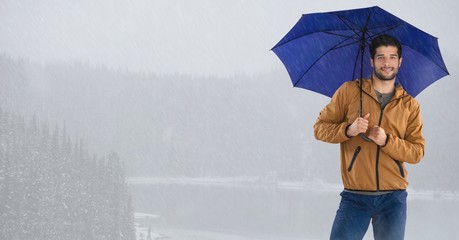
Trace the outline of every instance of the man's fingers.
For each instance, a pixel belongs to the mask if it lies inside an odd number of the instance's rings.
[[[367,119],[365,118],[359,118],[358,121],[359,127],[364,127],[365,129],[368,128],[369,123]]]
[[[370,113],[367,113],[364,117],[360,117],[356,118],[352,125],[351,124],[350,130],[348,133],[348,135],[354,136],[360,133],[365,133],[368,129],[369,123],[368,119],[370,115]]]

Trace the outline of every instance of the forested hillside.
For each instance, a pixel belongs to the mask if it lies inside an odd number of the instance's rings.
[[[120,158],[114,151],[105,156],[91,156],[83,140],[72,140],[65,127],[53,126],[48,122],[40,122],[35,117],[28,121],[22,116],[0,110],[0,239],[16,240],[31,239],[64,240],[84,239],[131,240],[135,239],[133,211],[130,198],[130,194],[125,183],[124,170]]]

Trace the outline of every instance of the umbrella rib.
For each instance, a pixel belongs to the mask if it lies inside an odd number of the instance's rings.
[[[351,35],[338,34],[340,33],[330,32],[333,31],[341,31],[350,30],[348,29],[343,30],[345,29],[341,30],[327,30],[321,31],[321,32],[332,35],[342,37],[352,38],[352,37],[357,35],[357,33],[354,34],[350,36]]]
[[[349,30],[352,30],[355,34],[356,35],[357,35],[362,32],[362,31],[361,27],[357,24],[356,24],[348,19],[342,16],[338,16],[339,19],[347,26]],[[351,26],[352,25],[354,26]]]
[[[399,25],[393,26],[385,26],[377,27],[369,29],[368,29],[367,33],[370,33],[370,32],[375,36],[385,33],[389,31],[397,28],[404,25],[400,24]],[[379,30],[377,29],[384,29],[384,30],[377,32],[373,31],[375,30]],[[368,34],[366,35],[371,38],[371,37],[373,37]]]
[[[332,35],[341,37],[345,37],[347,39],[345,39],[341,42],[337,44],[333,47],[330,49],[333,50],[349,46],[359,42],[358,33],[356,33],[353,35],[352,36],[335,33],[326,31],[323,32]],[[342,45],[340,44],[350,39],[355,39],[356,41],[348,43],[344,45]],[[355,37],[356,36],[358,37]]]
[[[288,40],[280,44],[278,44],[271,49],[272,50],[286,44],[301,38],[312,34],[321,33],[331,34],[333,35],[345,37],[350,38],[353,36],[355,36],[355,34],[351,36],[340,34],[338,34],[330,32],[331,31],[345,31],[350,29],[332,29],[330,30],[323,30],[315,32],[313,32],[301,35],[294,38]]]
[[[339,46],[342,42],[341,43],[336,45],[332,48],[330,49],[333,50],[338,49],[353,45],[357,43],[359,43],[358,39],[357,41],[351,42],[344,45]]]

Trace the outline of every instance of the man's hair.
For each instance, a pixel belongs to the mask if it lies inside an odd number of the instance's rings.
[[[395,38],[389,35],[385,34],[378,36],[373,39],[370,45],[370,55],[373,60],[376,53],[376,48],[380,47],[381,46],[392,46],[397,47],[397,52],[399,56],[399,59],[402,55],[402,50],[400,42]]]

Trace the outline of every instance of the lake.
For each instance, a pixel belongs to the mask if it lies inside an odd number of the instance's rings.
[[[337,187],[324,186],[304,187],[300,185],[258,184],[251,182],[237,182],[187,181],[161,180],[163,181],[130,182],[134,208],[136,212],[153,214],[157,216],[141,223],[145,226],[151,223],[151,231],[168,239],[185,240],[258,240],[283,239],[287,240],[306,239],[328,239],[330,230],[340,199],[339,194],[341,190]],[[416,192],[409,190],[408,203],[408,218],[406,232],[406,239],[457,239],[456,229],[459,224],[459,199],[456,194],[448,193]],[[372,239],[371,225],[364,239]]]

